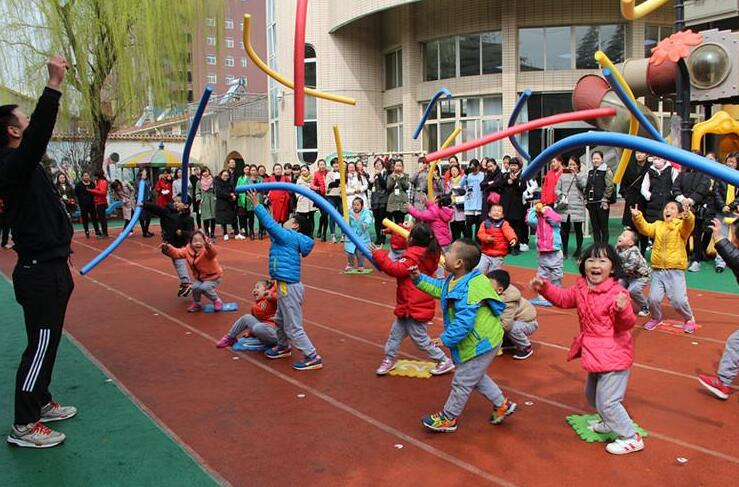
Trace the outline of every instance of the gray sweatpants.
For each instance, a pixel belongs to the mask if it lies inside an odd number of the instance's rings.
[[[385,356],[392,359],[396,358],[402,342],[406,336],[409,336],[418,349],[428,354],[433,360],[440,361],[446,358],[446,354],[436,345],[432,342],[428,335],[427,324],[408,317],[396,318],[393,323],[385,347]]]
[[[197,280],[192,283],[192,297],[194,302],[199,303],[203,294],[208,298],[214,302],[219,299],[219,297],[215,290],[222,280],[219,277],[219,279],[208,281],[201,281]]]
[[[302,306],[304,294],[304,289],[301,282],[291,283],[277,282],[277,310],[274,319],[277,329],[277,344],[281,347],[285,347],[290,344],[299,350],[307,357],[312,357],[316,354],[316,350],[309,338],[305,332],[303,322],[303,313]]]
[[[498,408],[503,404],[505,397],[499,386],[485,373],[497,352],[497,346],[494,350],[487,352],[461,364],[457,364],[455,374],[452,382],[450,394],[444,407],[444,412],[449,416],[458,417],[463,411],[473,389],[477,390]]]
[[[550,281],[554,286],[561,287],[563,276],[563,255],[560,249],[559,251],[544,252],[540,251],[537,258],[538,267],[537,270],[537,275],[542,278]]]
[[[511,330],[506,333],[515,346],[517,350],[523,350],[528,349],[531,345],[530,341],[528,337],[538,330],[538,322],[535,320],[530,322],[520,321],[512,321]]]
[[[173,264],[177,274],[180,280],[181,284],[190,284],[190,278],[188,273],[187,264],[185,259],[172,259]]]
[[[260,322],[257,318],[250,314],[247,314],[240,317],[233,325],[228,335],[235,339],[243,332],[248,331],[263,343],[267,345],[273,346],[277,344],[277,333],[275,328],[266,323]]]
[[[649,306],[652,319],[659,321],[664,317],[661,308],[661,301],[666,293],[673,308],[686,320],[693,320],[693,313],[688,302],[685,276],[685,272],[681,270],[669,269],[654,269],[652,273],[652,277],[648,299]]]
[[[638,311],[645,307],[648,307],[647,300],[644,294],[644,289],[649,281],[647,277],[625,277],[621,279],[621,285],[628,290],[632,300],[636,306]]]
[[[631,369],[626,370],[600,373],[588,373],[586,381],[586,396],[588,401],[597,411],[604,423],[616,434],[622,438],[631,438],[637,433],[632,421],[622,403],[626,390]]]
[[[504,257],[502,256],[489,256],[482,253],[478,266],[476,268],[481,274],[486,275],[491,271],[500,269],[503,267]]]
[[[739,330],[737,330],[728,337],[725,349],[719,364],[718,375],[720,381],[725,385],[730,386],[733,382],[739,372]]]

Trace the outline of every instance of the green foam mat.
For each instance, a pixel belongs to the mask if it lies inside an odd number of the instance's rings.
[[[566,417],[566,420],[581,439],[589,443],[596,442],[611,442],[617,440],[617,435],[614,433],[597,433],[591,430],[589,427],[591,423],[601,421],[600,415],[596,414],[590,415],[571,415]],[[635,422],[634,425],[638,433],[643,437],[647,437],[648,433],[640,427]]]

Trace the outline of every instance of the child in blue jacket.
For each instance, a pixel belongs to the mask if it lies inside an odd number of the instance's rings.
[[[352,228],[358,237],[367,245],[372,241],[368,230],[372,227],[374,221],[371,212],[365,208],[363,198],[357,197],[352,202],[352,208],[349,214],[349,223]],[[347,238],[344,244],[344,249],[347,256],[348,263],[344,269],[344,273],[360,272],[365,273],[364,263],[361,251],[351,240]]]
[[[456,369],[450,394],[441,412],[422,417],[422,424],[433,431],[442,432],[454,432],[457,428],[457,422],[473,389],[476,389],[495,405],[490,420],[491,424],[499,424],[516,410],[517,405],[506,398],[500,388],[486,373],[489,366],[501,345],[504,332],[499,318],[506,306],[493,288],[488,278],[475,269],[480,260],[481,252],[475,241],[468,239],[459,239],[444,254],[446,271],[450,274],[445,280],[435,279],[420,273],[417,267],[410,269],[410,276],[418,288],[440,300],[444,323],[444,330],[439,340],[451,350]]]
[[[298,216],[287,221],[284,228],[279,225],[260,202],[258,193],[252,190],[248,195],[254,207],[254,211],[263,229],[267,231],[271,240],[269,256],[269,276],[277,282],[277,309],[274,319],[277,329],[278,344],[264,353],[268,358],[275,359],[291,356],[291,344],[304,353],[304,359],[294,363],[293,367],[298,370],[320,369],[323,365],[322,360],[306,333],[303,324],[302,307],[304,288],[300,281],[301,273],[301,257],[307,257],[315,245],[312,237],[306,234],[310,229],[309,223],[305,218]]]

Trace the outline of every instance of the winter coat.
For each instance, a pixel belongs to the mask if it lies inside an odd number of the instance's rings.
[[[433,319],[435,312],[435,301],[433,297],[416,287],[409,276],[408,269],[416,265],[421,273],[429,275],[436,271],[438,264],[438,260],[425,256],[427,248],[416,246],[410,246],[399,260],[391,261],[387,250],[378,249],[373,252],[373,257],[379,269],[397,280],[396,295],[396,305],[393,313],[399,318],[410,317],[415,320],[425,322]]]
[[[277,300],[276,293],[277,287],[273,284],[269,289],[267,295],[255,302],[256,303],[250,307],[250,314],[256,318],[260,322],[265,323],[274,324],[274,315],[276,314],[277,306]]]
[[[250,198],[247,197],[246,193],[237,193],[237,206],[248,211],[253,211],[253,205]],[[252,179],[251,176],[241,175],[237,181],[237,187],[240,186],[263,183],[262,178],[258,176],[256,179]],[[259,193],[260,203],[263,199],[263,193]]]
[[[207,191],[202,191],[202,182],[198,181],[196,185],[196,201],[198,201],[202,220],[214,220],[216,217],[216,200],[215,179],[213,183]]]
[[[541,202],[546,205],[553,205],[556,201],[556,187],[559,179],[563,173],[562,169],[558,171],[549,170],[546,174],[542,183],[541,198]]]
[[[737,279],[737,283],[739,284],[739,249],[735,246],[727,238],[723,238],[715,243],[716,252],[721,256],[732,271]]]
[[[615,186],[613,180],[613,173],[607,165],[604,163],[598,167],[590,170],[587,174],[587,180],[585,194],[586,204],[592,204],[611,203],[615,202],[616,196]]]
[[[425,201],[426,210],[419,210],[414,207],[409,208],[409,213],[417,220],[427,223],[431,226],[433,232],[441,247],[445,247],[452,242],[449,224],[455,212],[451,208],[438,206],[438,204],[430,201]]]
[[[510,183],[508,181],[508,175],[503,176],[502,186],[500,190],[501,199],[500,203],[503,207],[505,218],[509,221],[524,221],[526,211],[524,203],[523,195],[526,189],[526,182],[522,180],[519,172],[519,176]]]
[[[531,322],[537,319],[537,312],[535,307],[526,299],[522,295],[519,289],[510,283],[508,287],[500,296],[502,300],[507,306],[500,316],[503,328],[507,332],[511,330],[514,321]]]
[[[670,164],[666,164],[662,169],[657,169],[653,164],[647,171],[643,179],[641,187],[641,194],[645,200],[645,207],[644,214],[646,221],[653,222],[662,218],[663,209],[665,205],[671,198],[672,185],[678,174]]]
[[[296,206],[295,211],[298,213],[308,213],[316,210],[313,201],[307,197],[299,194],[297,194]],[[309,178],[306,182],[305,178],[299,177],[296,184],[305,188],[308,190],[313,191],[312,187],[313,179]]]
[[[658,220],[653,223],[647,223],[640,211],[633,219],[636,229],[642,234],[653,240],[651,262],[653,269],[670,269],[687,270],[688,260],[686,248],[686,243],[692,234],[695,224],[695,217],[692,212],[688,212],[688,217],[684,219],[676,217],[669,222]]]
[[[275,220],[280,223],[284,223],[288,220],[290,211],[290,204],[291,196],[289,192],[281,190],[271,190],[267,195],[272,211],[272,215]],[[290,177],[284,175],[279,177],[273,176],[267,180],[270,182],[283,182],[288,183],[292,182]]]
[[[199,281],[212,281],[221,278],[223,273],[222,269],[217,260],[217,249],[211,244],[207,244],[197,252],[192,245],[188,243],[184,248],[177,248],[167,243],[163,251],[169,257],[175,259],[185,259],[191,270],[193,277]]]
[[[734,217],[730,214],[723,213],[723,207],[728,206],[732,212],[735,212],[739,206],[739,186],[730,185],[723,181],[716,180],[714,184],[713,193],[713,205],[714,213],[726,217]],[[729,187],[731,190],[729,193]]]
[[[235,217],[235,204],[236,200],[231,198],[234,193],[234,187],[229,180],[224,181],[219,178],[217,178],[214,183],[216,196],[215,213],[216,224],[233,224]]]
[[[527,221],[530,226],[536,227],[537,247],[539,252],[549,252],[561,250],[561,233],[560,235],[561,218],[551,207],[545,206],[542,213],[538,214],[534,208],[530,208],[527,217]]]
[[[108,184],[107,180],[103,179],[98,179],[95,183],[95,188],[87,191],[93,195],[93,200],[95,207],[103,205],[107,208],[108,203],[107,199],[108,191]]]
[[[372,186],[371,201],[371,209],[374,210],[387,209],[388,195],[387,184],[388,174],[384,170],[378,174],[376,174],[371,182]]]
[[[481,171],[476,174],[472,172],[467,173],[462,178],[461,186],[466,190],[466,195],[464,207],[465,213],[482,212],[483,200],[481,185],[485,177],[484,173]]]
[[[459,175],[456,181],[450,176],[445,187],[445,193],[451,194],[454,212],[452,221],[465,221],[464,208],[466,190],[461,184],[463,176]]]
[[[587,173],[581,172],[577,174],[571,173],[563,173],[558,180],[555,190],[557,201],[563,195],[567,195],[568,203],[567,209],[561,211],[557,211],[561,216],[563,221],[566,221],[569,217],[571,222],[576,223],[580,223],[584,222],[586,217],[585,198],[584,192],[587,184]]]
[[[370,210],[366,208],[363,208],[357,217],[356,213],[351,208],[349,211],[349,225],[362,242],[369,244],[371,240],[369,231],[372,226],[374,221]],[[356,245],[348,237],[344,243],[344,248],[347,253],[354,254],[356,250]]]
[[[135,192],[133,188],[129,183],[125,181],[121,183],[121,187],[119,191],[114,191],[115,196],[122,204],[122,213],[124,220],[131,220],[136,203]]]
[[[262,204],[255,206],[255,213],[261,225],[269,234],[271,241],[269,256],[269,270],[270,278],[289,283],[296,283],[301,281],[301,257],[307,257],[313,248],[314,242],[312,238],[292,230],[281,227],[269,213]]]
[[[164,242],[168,243],[177,248],[183,248],[188,244],[191,235],[194,230],[194,222],[192,216],[187,212],[179,212],[172,205],[168,205],[166,208],[162,208],[155,204],[148,202],[144,202],[144,209],[159,217]],[[177,233],[178,229],[180,232],[179,236]]]
[[[317,170],[313,176],[312,185],[317,188],[316,192],[322,196],[326,197],[326,190],[327,192],[326,183],[326,176],[329,170]]]
[[[559,288],[546,281],[540,294],[555,306],[561,308],[577,308],[580,325],[580,332],[573,340],[567,357],[568,361],[580,357],[583,368],[590,373],[600,373],[627,370],[632,366],[634,358],[633,342],[630,330],[636,324],[636,317],[631,306],[627,305],[622,311],[615,310],[615,297],[621,293],[629,293],[615,280],[611,278],[591,289],[584,277],[578,277],[574,286],[567,288]]]
[[[491,284],[489,279],[474,269],[453,283],[453,279],[451,275],[444,280],[431,278],[423,273],[415,283],[418,288],[440,300],[444,323],[444,332],[439,336],[444,345],[451,350],[452,358],[455,363],[463,363],[483,354],[490,352],[499,346],[502,341],[503,333],[500,318],[505,306]]]
[[[632,223],[630,211],[630,208],[636,205],[644,212],[646,202],[641,194],[641,187],[644,178],[649,168],[649,164],[645,162],[640,165],[635,159],[630,161],[620,184],[619,192],[624,198],[624,211],[622,219],[622,224],[626,227],[631,227]]]
[[[351,174],[347,174],[346,184],[347,204],[351,208],[354,199],[357,197],[361,198],[363,202],[363,208],[368,208],[368,196],[367,198],[369,184],[368,179],[363,175],[356,173]]]
[[[172,183],[164,179],[160,179],[155,183],[154,189],[157,194],[156,200],[156,204],[161,207],[165,207],[173,201],[172,187]]]
[[[77,197],[77,202],[80,208],[94,208],[94,203],[93,194],[89,190],[94,190],[95,186],[94,182],[90,181],[90,184],[85,184],[81,179],[75,186],[75,193]]]
[[[387,179],[387,190],[388,194],[387,211],[391,213],[398,211],[407,212],[405,205],[408,203],[408,191],[410,188],[410,182],[409,177],[405,174],[398,175],[392,172]]]
[[[77,209],[77,197],[74,188],[68,183],[62,185],[55,185],[66,208],[68,213],[74,213]]]
[[[340,172],[331,170],[325,175],[326,189],[326,196],[337,197],[341,197],[340,178]]]
[[[623,272],[626,277],[633,278],[639,278],[649,276],[651,270],[644,257],[641,253],[638,246],[636,245],[623,249],[616,246],[616,252],[621,260]]]
[[[495,257],[502,257],[508,255],[510,242],[518,240],[515,231],[505,219],[495,220],[487,217],[481,226],[480,224],[477,234],[477,239],[479,240],[482,253],[488,256]]]
[[[503,174],[500,169],[496,167],[494,171],[486,171],[484,178],[481,184],[482,198],[483,203],[482,210],[482,215],[487,215],[490,205],[496,202],[500,205],[501,199],[501,192],[504,181]]]
[[[683,203],[686,198],[690,198],[694,203],[692,209],[698,219],[704,220],[713,217],[714,211],[714,200],[709,196],[712,192],[712,181],[708,176],[700,172],[694,171],[687,168],[683,168],[674,181],[672,188],[672,196],[678,202]]]

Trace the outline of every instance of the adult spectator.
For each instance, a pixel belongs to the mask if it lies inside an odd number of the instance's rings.
[[[246,193],[239,193],[237,203],[238,208],[243,211],[243,216],[239,215],[240,224],[240,228],[248,235],[251,240],[255,240],[255,220],[254,207],[250,198],[247,197]],[[244,175],[239,178],[237,182],[237,186],[258,184],[263,182],[262,178],[258,175],[258,170],[257,166],[253,164],[244,168]],[[265,233],[260,222],[259,225],[259,240],[263,239]],[[261,204],[264,198],[262,193],[259,193],[259,200]]]
[[[115,180],[111,184],[111,189],[114,195],[122,204],[121,209],[124,222],[124,228],[131,221],[133,212],[136,205],[135,191],[131,185],[126,181]],[[132,230],[129,235],[133,234]]]
[[[467,172],[463,177],[461,183],[465,190],[465,202],[464,207],[466,224],[465,227],[465,238],[475,238],[480,224],[482,220],[482,209],[483,205],[482,188],[482,183],[485,177],[484,173],[481,171],[480,162],[476,159],[472,159],[469,163]]]
[[[452,241],[456,240],[464,236],[466,224],[466,220],[464,210],[466,189],[462,185],[462,181],[463,177],[460,166],[457,164],[451,166],[449,170],[449,177],[445,186],[445,193],[451,195],[454,214],[450,223],[450,229],[452,236]]]
[[[706,259],[705,253],[711,238],[707,225],[713,217],[714,198],[707,197],[712,191],[713,181],[705,174],[684,166],[674,181],[672,189],[672,197],[686,208],[691,210],[695,216],[695,225],[693,233],[693,245],[692,260],[687,270],[691,272],[697,272],[701,270],[701,262]]]
[[[592,169],[588,173],[586,188],[585,192],[586,200],[586,206],[590,217],[591,227],[594,242],[608,243],[609,237],[609,222],[610,204],[615,202],[616,193],[613,178],[613,173],[607,165],[602,152],[597,150],[591,152]]]
[[[445,188],[451,176],[451,168],[455,166],[459,169],[460,175],[462,176],[464,175],[464,171],[462,168],[456,155],[452,155],[448,160],[448,167],[444,173],[443,177],[444,181]]]
[[[341,196],[339,163],[337,158],[333,158],[331,161],[331,165],[332,169],[325,175],[326,187],[326,196],[329,202],[340,215],[343,212]],[[334,219],[330,218],[329,224],[332,243],[336,243],[336,223]]]
[[[201,228],[201,219],[200,202],[196,198],[196,187],[198,182],[200,178],[200,167],[194,167],[191,169],[191,173],[189,177],[189,184],[188,188],[189,198],[188,202],[190,203],[193,212],[195,216],[195,220],[198,230],[202,229]]]
[[[202,223],[206,234],[210,239],[215,240],[216,212],[216,202],[215,181],[209,168],[205,167],[201,169],[200,178],[196,186],[196,201],[198,201],[201,211]]]
[[[409,201],[408,196],[408,192],[411,186],[410,180],[407,174],[404,173],[404,164],[402,160],[398,159],[392,162],[393,172],[388,176],[387,183],[388,198],[387,205],[387,213],[395,223],[400,224],[404,222],[407,211],[406,205]]]
[[[649,165],[647,161],[647,156],[646,152],[634,151],[634,159],[629,164],[623,176],[620,186],[619,192],[624,199],[624,209],[622,219],[622,225],[626,228],[635,229],[632,219],[630,209],[635,206],[644,213],[646,208],[646,202],[641,193],[641,188],[645,175],[649,169]],[[648,246],[648,237],[637,232],[635,233],[639,235],[639,244],[642,255],[644,255]]]
[[[709,227],[712,231],[712,235],[715,242],[715,247],[718,254],[733,272],[739,285],[739,248],[736,247],[739,242],[739,218],[735,218],[731,225],[733,242],[729,241],[722,229],[723,223],[718,219],[713,219]]]
[[[672,187],[678,173],[667,161],[660,157],[654,156],[651,160],[651,164],[643,179],[641,187],[641,194],[645,202],[645,206],[644,217],[647,222],[651,223],[662,219],[663,209],[665,205],[671,198]]]
[[[721,233],[725,238],[728,234],[728,230],[729,224],[736,220],[736,215],[739,211],[739,187],[727,183],[723,181],[717,180],[714,187],[714,211],[721,223]],[[725,162],[726,166],[735,170],[737,169],[737,158],[739,154],[735,152],[727,155]],[[726,264],[720,252],[715,259],[715,271],[720,274],[725,270]]]
[[[18,260],[13,273],[13,282],[16,300],[23,308],[28,343],[22,355],[16,378],[15,403],[15,419],[6,441],[22,447],[41,448],[52,447],[63,442],[66,436],[45,426],[44,422],[63,420],[73,417],[77,412],[76,407],[62,406],[53,400],[49,388],[58,346],[61,339],[67,305],[74,286],[68,263],[73,232],[71,221],[58,194],[41,164],[56,121],[62,84],[68,65],[64,57],[54,56],[48,60],[48,82],[30,119],[13,105],[0,106],[0,196],[3,200],[10,222]]]
[[[386,217],[388,196],[387,187],[387,182],[388,174],[383,159],[378,157],[374,162],[374,173],[370,176],[371,194],[371,200],[370,204],[374,219],[375,239],[375,245],[379,246],[385,244],[385,234],[381,232],[383,229],[382,220]]]
[[[148,176],[149,172],[145,169],[141,169],[136,177],[140,181],[144,181],[144,189],[143,187],[144,194],[142,197],[142,202],[152,202],[153,198],[153,193],[151,184]],[[150,224],[152,217],[151,212],[144,207],[139,218],[139,222],[142,232],[144,238],[148,238],[155,237],[153,233],[149,231]],[[136,191],[138,191],[138,183],[137,183]]]
[[[66,174],[60,171],[56,176],[56,181],[55,186],[64,204],[65,208],[70,216],[77,211],[76,195],[74,189],[69,182]]]
[[[346,187],[347,201],[352,202],[358,196],[363,202],[363,208],[368,208],[367,193],[369,182],[357,172],[356,164],[350,161],[346,166]]]
[[[235,218],[236,199],[235,188],[231,181],[229,171],[224,169],[221,172],[215,182],[215,188],[216,200],[215,213],[216,223],[221,225],[223,232],[223,238],[225,241],[229,240],[228,225],[231,225],[234,234],[234,238],[238,240],[242,240],[246,238],[240,234],[238,227],[234,224]]]
[[[483,206],[482,211],[483,219],[487,216],[489,206],[495,204],[499,204],[501,200],[501,192],[504,182],[503,175],[495,160],[490,158],[483,158],[484,166],[481,163],[481,168],[485,173],[483,181],[481,184]]]
[[[560,230],[564,258],[568,257],[570,231],[574,225],[576,241],[576,247],[573,257],[576,261],[580,258],[583,242],[583,225],[586,217],[585,196],[585,191],[587,184],[587,173],[581,172],[581,164],[578,157],[572,155],[568,161],[568,166],[564,170],[557,183],[555,190],[557,201],[554,208],[560,215],[562,219]]]
[[[163,209],[173,202],[172,185],[172,177],[170,171],[166,170],[160,174],[154,188],[157,196],[156,197],[155,203]]]
[[[418,162],[420,166],[418,171],[411,177],[410,182],[412,190],[411,193],[411,202],[417,210],[425,210],[425,204],[428,198],[428,175],[430,167],[430,163],[423,157],[419,157]],[[443,191],[443,185],[441,185],[438,175],[434,175],[434,190],[437,194]]]
[[[541,197],[541,202],[546,205],[553,206],[556,201],[556,186],[559,178],[563,172],[563,158],[558,154],[550,163],[549,171],[547,171],[542,184]]]
[[[99,228],[93,195],[89,192],[95,188],[95,183],[91,180],[89,172],[84,171],[80,180],[75,187],[75,192],[80,210],[80,214],[86,239],[90,237],[89,230],[89,222],[92,222],[96,237],[101,237],[102,235]]]
[[[1,234],[0,247],[11,250],[12,246],[9,242],[10,234],[10,224],[8,216],[6,211],[4,202],[2,198],[0,198],[0,232]]]
[[[312,239],[315,223],[315,218],[316,208],[312,200],[309,198],[300,194],[296,194],[296,214],[304,218],[308,222],[307,229]],[[296,184],[305,188],[315,191],[317,189],[312,185],[313,177],[310,172],[310,167],[305,163],[300,169],[300,170]]]
[[[525,219],[526,210],[524,203],[523,194],[527,187],[526,182],[521,179],[522,162],[515,157],[510,159],[508,170],[506,174],[501,173],[500,203],[503,207],[505,220],[509,222],[517,237],[517,241],[512,251],[513,255],[518,255],[520,252],[520,242],[528,244],[528,231]]]
[[[327,194],[326,181],[326,176],[328,173],[326,166],[326,161],[320,158],[317,162],[317,169],[313,175],[312,186],[318,194],[325,198]],[[319,222],[318,231],[316,237],[320,237],[321,241],[325,242],[327,238],[328,224],[328,213],[321,208]]]
[[[182,171],[180,167],[175,169],[174,177],[172,181],[172,193],[173,199],[176,197],[182,197]]]
[[[288,220],[291,209],[290,202],[291,197],[289,192],[281,190],[273,190],[268,192],[267,196],[272,210],[272,215],[276,222],[282,225]],[[278,163],[273,166],[273,174],[269,181],[274,182],[292,183],[290,175],[283,173],[283,167]],[[287,164],[284,166],[289,167],[292,172],[291,165]]]
[[[108,195],[108,181],[107,181],[104,170],[98,170],[94,172],[95,180],[95,185],[93,189],[86,190],[92,195],[95,208],[95,212],[100,225],[102,235],[98,236],[100,238],[109,238],[107,221]]]

